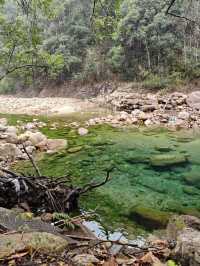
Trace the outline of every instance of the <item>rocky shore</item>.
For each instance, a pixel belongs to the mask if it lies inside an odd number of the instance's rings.
[[[133,125],[137,126],[144,125],[148,127],[158,126],[162,126],[167,127],[178,129],[185,128],[200,128],[200,91],[196,91],[189,94],[179,93],[181,92],[176,92],[169,94],[162,95],[158,94],[149,94],[151,93],[143,94],[135,93],[117,90],[104,98],[99,99],[100,102],[106,101],[106,104],[109,105],[112,110],[114,110],[114,114],[106,116],[90,119],[87,124],[90,125],[101,124],[106,123],[111,124],[114,126]]]
[[[40,122],[36,119],[33,120],[33,122],[24,124],[19,122],[18,126],[12,126],[8,125],[8,122],[6,118],[1,118],[0,121],[0,164],[2,167],[7,166],[14,162],[18,160],[27,160],[28,158],[27,152],[31,157],[34,153],[39,152],[54,153],[61,149],[67,148],[67,140],[61,139],[48,139],[45,135],[40,132],[40,129],[47,125],[43,122]]]

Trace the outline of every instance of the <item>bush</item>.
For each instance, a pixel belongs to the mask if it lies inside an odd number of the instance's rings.
[[[162,76],[151,74],[142,82],[144,88],[156,90],[163,89],[180,85],[183,83],[183,78],[181,73],[179,72],[173,72],[172,74],[164,76]]]

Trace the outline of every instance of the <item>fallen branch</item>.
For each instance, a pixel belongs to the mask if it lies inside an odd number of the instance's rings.
[[[1,169],[6,175],[0,177],[0,207],[12,208],[17,205],[24,203],[26,203],[30,209],[34,210],[38,209],[43,210],[49,212],[64,212],[68,213],[78,208],[78,202],[80,195],[84,194],[107,183],[110,179],[110,173],[112,169],[108,171],[105,180],[99,183],[94,182],[87,184],[82,188],[78,187],[74,187],[71,185],[66,185],[64,180],[61,180],[65,177],[57,178],[58,181],[55,181],[53,177],[47,177],[39,175],[40,176],[28,176],[20,175],[9,170],[1,168]],[[67,176],[68,180],[69,182],[69,176]]]
[[[23,149],[26,154],[27,155],[35,170],[39,177],[41,177],[41,173],[33,158],[28,152],[24,144],[22,144]]]

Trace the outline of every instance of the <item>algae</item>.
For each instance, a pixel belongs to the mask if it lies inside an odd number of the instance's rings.
[[[77,134],[77,130],[66,127],[66,119],[43,120],[48,125],[40,130],[49,137],[54,138],[63,138],[68,140],[70,150],[84,147],[72,154],[66,150],[50,155],[45,155],[38,163],[41,170],[42,174],[54,177],[69,174],[73,177],[71,182],[75,185],[81,185],[94,180],[101,180],[106,176],[106,171],[111,165],[115,167],[111,175],[112,177],[111,181],[104,186],[90,193],[85,197],[81,198],[80,203],[81,210],[95,209],[99,217],[98,221],[109,231],[120,230],[124,230],[135,235],[143,233],[148,229],[160,227],[160,222],[158,218],[151,221],[150,228],[147,222],[145,227],[137,222],[139,221],[129,215],[136,205],[144,206],[143,211],[162,218],[161,226],[165,224],[168,218],[169,213],[187,213],[199,215],[200,207],[200,203],[199,199],[200,191],[199,183],[197,181],[188,183],[187,179],[190,175],[192,171],[196,172],[200,172],[200,157],[198,156],[200,148],[200,136],[189,136],[190,141],[177,142],[176,134],[182,136],[180,132],[170,132],[165,129],[134,129],[129,128],[117,129],[107,125],[96,126],[89,128],[89,134],[81,137]],[[154,156],[167,156],[172,154],[178,156],[179,163],[168,164],[163,167],[152,167],[148,160]],[[24,172],[33,172],[29,162],[16,165],[16,167]],[[161,149],[155,151],[155,147],[173,147],[173,151],[165,152]],[[58,125],[54,131],[50,129],[52,121],[57,121]],[[20,116],[13,118],[13,115],[10,119],[14,121],[22,120]],[[180,151],[186,151],[191,159],[187,160],[185,155]],[[34,117],[22,117],[31,121]],[[193,162],[195,159],[195,166]]]

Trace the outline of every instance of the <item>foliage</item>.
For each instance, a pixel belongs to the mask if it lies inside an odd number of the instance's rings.
[[[168,88],[180,85],[183,83],[183,79],[181,73],[177,72],[174,72],[170,75],[160,75],[160,76],[156,74],[149,74],[146,79],[142,82],[143,87],[146,88],[156,90],[165,89],[163,88]]]
[[[144,81],[144,87],[157,88],[167,87],[173,83],[179,83],[180,79],[190,79],[199,77],[199,60],[200,56],[199,41],[199,29],[190,23],[182,23],[177,19],[165,14],[168,5],[166,1],[150,0],[105,0],[97,1],[93,11],[93,0],[34,0],[28,1],[0,0],[0,81],[8,77],[25,87],[50,80],[57,80],[61,81],[75,79],[83,81],[98,81],[104,79],[111,79],[114,75],[118,75],[120,79]],[[182,1],[176,1],[176,10],[180,15],[184,9]]]
[[[76,226],[73,222],[71,218],[68,214],[64,213],[53,213],[53,220],[55,221],[62,222],[62,224],[63,226],[68,228],[69,229],[74,230]]]

